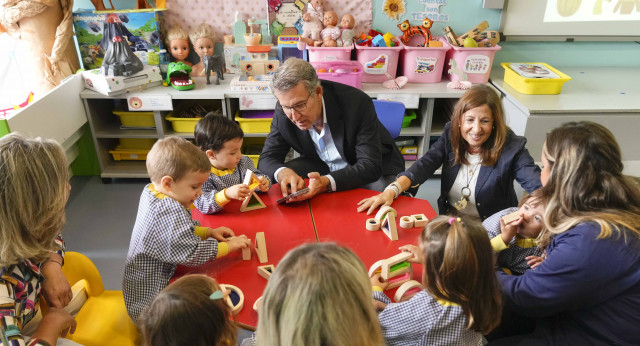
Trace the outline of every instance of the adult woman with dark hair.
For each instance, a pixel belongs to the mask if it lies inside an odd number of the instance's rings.
[[[554,236],[547,250],[547,258],[534,270],[529,270],[521,276],[511,276],[501,272],[497,275],[502,283],[505,304],[512,310],[538,319],[534,333],[495,341],[501,344],[562,344],[566,345],[611,344],[621,345],[640,344],[640,241],[640,190],[631,178],[622,174],[623,166],[619,147],[611,132],[601,125],[589,122],[572,122],[555,129],[548,134],[542,151],[542,168],[543,197],[546,202],[544,217],[546,227]]]
[[[428,152],[406,171],[398,175],[397,180],[388,186],[382,193],[359,202],[358,213],[366,210],[369,215],[379,206],[390,205],[397,196],[406,191],[413,192],[417,191],[418,186],[431,177],[438,168],[442,165],[441,194],[438,200],[439,214],[455,212],[465,215],[479,217],[483,220],[501,210],[518,205],[518,201],[513,184],[515,179],[529,193],[541,187],[540,178],[540,170],[525,147],[526,139],[515,135],[506,125],[501,100],[495,91],[487,85],[474,85],[460,99],[456,104],[450,122],[445,125],[443,135],[431,147]]]

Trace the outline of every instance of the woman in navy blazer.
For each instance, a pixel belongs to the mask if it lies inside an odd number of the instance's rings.
[[[406,191],[410,193],[417,191],[418,186],[431,177],[438,168],[442,165],[441,193],[438,199],[439,214],[447,214],[453,212],[479,217],[483,220],[495,213],[506,208],[516,206],[518,202],[513,183],[515,179],[528,193],[541,187],[540,170],[525,147],[526,139],[516,135],[506,126],[501,101],[497,94],[491,87],[484,85],[474,85],[460,98],[455,107],[450,122],[445,125],[443,135],[431,147],[428,152],[406,171],[398,175],[397,180],[388,186],[382,193],[359,202],[358,213],[367,210],[369,215],[380,205],[390,205],[397,196]]]

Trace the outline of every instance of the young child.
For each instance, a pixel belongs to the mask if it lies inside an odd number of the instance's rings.
[[[383,341],[374,309],[371,304],[371,291],[364,266],[358,257],[350,249],[331,243],[307,243],[288,252],[278,265],[266,286],[259,312],[259,319],[255,339],[245,339],[243,345],[252,345],[255,341],[256,345],[300,345],[315,346],[328,345],[339,346],[356,345],[369,346],[382,345]]]
[[[243,183],[248,168],[253,171],[261,182],[258,190],[265,192],[269,190],[270,184],[268,178],[256,169],[253,162],[249,157],[242,155],[241,150],[244,133],[235,122],[222,115],[215,114],[210,112],[196,124],[194,135],[196,145],[200,147],[207,157],[211,165],[209,177],[203,186],[203,193],[194,203],[200,212],[207,214],[218,212],[232,199],[242,200],[250,195],[249,187]]]
[[[216,37],[215,33],[210,25],[203,23],[190,31],[189,36],[195,51],[200,58],[200,61],[196,64],[192,66],[192,70],[191,77],[200,77],[204,76],[204,72],[203,55],[213,55],[214,53],[215,41]]]
[[[423,230],[419,239],[419,247],[411,245],[401,247],[402,250],[412,252],[415,256],[409,261],[423,263],[422,283],[425,288],[406,302],[394,303],[381,291],[389,284],[382,281],[379,273],[372,277],[374,299],[388,305],[378,315],[386,343],[395,345],[438,344],[482,345],[485,341],[483,336],[499,324],[501,313],[501,296],[494,271],[490,244],[485,231],[479,222],[444,216],[439,216],[431,221]]]
[[[156,142],[147,156],[146,165],[152,183],[145,186],[142,193],[125,266],[123,282],[123,294],[128,313],[135,322],[140,314],[148,304],[168,283],[178,265],[197,266],[233,251],[250,246],[250,241],[244,236],[235,237],[233,231],[225,227],[214,228],[200,227],[199,221],[193,220],[190,210],[192,204],[202,192],[201,187],[208,177],[210,168],[209,162],[204,154],[194,145],[185,139],[176,137],[167,137]]]
[[[207,276],[195,274],[181,277],[161,291],[143,312],[138,320],[138,324],[142,338],[142,345],[146,346],[195,345],[236,345],[236,323],[230,320],[231,315],[230,310],[224,299],[226,295],[221,289],[215,280]]]
[[[542,262],[544,250],[546,246],[548,235],[543,220],[544,206],[540,189],[534,191],[529,195],[522,198],[519,204],[519,208],[512,207],[501,211],[484,220],[483,225],[489,235],[493,249],[497,254],[497,265],[509,274],[522,275],[526,270],[535,268]],[[517,211],[520,215],[520,218],[506,224],[502,217]]]

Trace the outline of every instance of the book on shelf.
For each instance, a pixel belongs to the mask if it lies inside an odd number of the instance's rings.
[[[405,161],[416,161],[418,159],[417,156],[418,155],[412,154],[404,154],[406,155],[402,155]]]
[[[401,147],[414,145],[415,142],[414,139],[405,139],[403,140],[396,140],[395,142],[396,146],[400,148]]]
[[[401,148],[400,147],[401,154],[417,154],[418,150],[418,147],[416,146],[405,146]]]
[[[303,13],[306,13],[306,8],[308,1],[292,0],[267,0],[267,17],[269,24],[269,30],[272,36],[271,42],[276,42],[279,35],[301,35],[303,22],[302,17]]]

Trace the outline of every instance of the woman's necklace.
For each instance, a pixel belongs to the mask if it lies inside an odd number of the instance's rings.
[[[457,210],[461,210],[465,209],[468,203],[471,192],[469,186],[478,168],[482,161],[481,158],[473,167],[469,167],[467,174],[467,179],[466,186],[462,187],[461,192],[461,198],[458,202],[454,203],[454,206]]]

